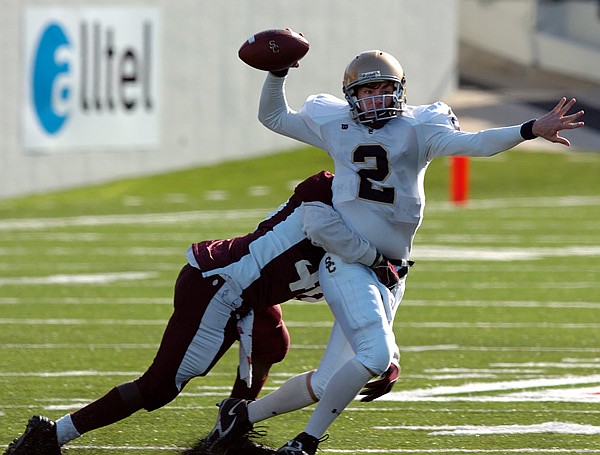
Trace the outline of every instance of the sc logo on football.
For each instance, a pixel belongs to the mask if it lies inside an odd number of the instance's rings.
[[[43,129],[49,134],[54,135],[60,131],[69,117],[69,103],[72,96],[72,43],[62,27],[56,23],[49,23],[42,31],[38,46],[34,53],[32,73],[32,96],[35,112]]]

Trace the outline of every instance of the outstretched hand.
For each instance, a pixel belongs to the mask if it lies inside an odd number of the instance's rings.
[[[573,107],[576,101],[574,98],[567,102],[564,96],[553,109],[535,121],[532,127],[532,131],[535,136],[543,138],[551,142],[560,143],[570,147],[570,142],[565,138],[559,135],[559,131],[567,129],[573,129],[585,126],[583,121],[576,122],[584,113],[583,109],[573,114],[568,114],[569,110]]]

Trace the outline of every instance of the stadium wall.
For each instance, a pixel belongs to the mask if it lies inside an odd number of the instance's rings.
[[[591,0],[460,0],[459,36],[462,42],[474,47],[510,60],[520,65],[574,77],[600,85],[600,1]]]
[[[296,146],[295,142],[266,131],[255,118],[264,73],[245,66],[237,57],[237,49],[246,38],[262,29],[288,27],[304,33],[311,43],[310,52],[288,79],[289,103],[298,109],[309,93],[328,92],[341,96],[341,82],[344,66],[358,51],[379,48],[395,55],[404,66],[408,81],[408,99],[411,104],[431,103],[454,90],[457,82],[457,0],[380,0],[375,11],[350,6],[348,0],[234,0],[222,3],[213,0],[89,1],[3,0],[0,18],[0,53],[3,63],[0,78],[0,197],[24,195],[254,156]]]

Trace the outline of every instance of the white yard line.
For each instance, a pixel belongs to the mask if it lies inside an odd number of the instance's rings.
[[[598,353],[598,348],[592,347],[574,347],[558,346],[554,347],[526,346],[470,346],[448,345],[433,345],[431,346],[402,346],[400,351],[405,352],[467,351],[486,352],[532,352],[537,353],[542,352],[561,353]],[[4,343],[0,345],[0,349],[16,349],[20,350],[27,349],[156,349],[159,344],[145,343],[42,343],[37,344],[27,343]],[[295,350],[324,350],[326,345],[298,345],[292,344],[291,348]],[[565,365],[565,368],[586,368],[585,364],[572,363]],[[438,373],[444,372],[445,369],[434,370]],[[312,324],[307,323],[307,327]],[[504,367],[502,371],[507,371]]]
[[[506,449],[461,449],[443,449],[443,453],[477,454],[509,454],[513,453],[526,454],[600,454],[600,449],[542,449],[528,448]],[[75,444],[63,448],[67,454],[69,448],[81,450],[98,450],[113,453],[118,450],[129,451],[183,451],[189,447],[157,446],[150,446],[146,447],[136,446],[111,446],[79,445]],[[379,454],[384,455],[390,453],[434,454],[438,454],[442,453],[439,449],[335,449],[319,448],[319,452],[330,453],[367,454]]]
[[[40,230],[52,228],[92,226],[123,225],[143,225],[148,224],[152,225],[179,224],[183,222],[194,222],[213,223],[217,221],[247,219],[257,220],[264,216],[273,210],[265,209],[249,209],[245,210],[205,211],[176,212],[169,213],[109,215],[96,215],[72,217],[38,218],[9,219],[0,221],[0,231]]]
[[[441,436],[450,435],[454,436],[473,435],[524,434],[569,434],[592,435],[600,434],[600,426],[578,424],[569,422],[545,422],[540,424],[524,425],[464,425],[454,426],[450,425],[434,426],[377,426],[373,429],[382,430],[397,430],[420,431],[428,431],[430,436]]]
[[[67,217],[9,219],[0,221],[0,231],[23,230],[38,230],[61,227],[118,225],[131,224],[178,224],[182,222],[204,222],[209,223],[231,219],[261,219],[273,210],[265,208],[259,209],[212,211],[194,211],[165,213],[110,215],[98,215]],[[487,199],[472,199],[460,210],[472,210],[483,209],[553,207],[595,206],[600,205],[600,196],[565,196],[563,197],[509,198]],[[455,206],[448,202],[431,203],[427,207],[427,211],[443,211],[456,210]]]
[[[0,305],[13,305],[32,304],[55,305],[94,305],[92,306],[104,305],[173,305],[172,298],[162,298],[158,297],[154,298],[145,297],[141,298],[135,297],[92,297],[88,298],[70,297],[48,297],[44,296],[43,298],[35,297],[18,297],[0,298]]]
[[[469,382],[454,386],[439,386],[421,389],[404,390],[390,393],[381,398],[382,401],[395,401],[404,403],[413,402],[467,402],[482,403],[535,402],[600,403],[600,375],[571,375],[547,377],[537,377],[533,379],[523,379],[487,382]]]
[[[26,285],[52,285],[59,284],[63,285],[74,284],[107,284],[119,281],[133,281],[153,279],[157,277],[159,273],[151,272],[117,272],[115,273],[76,274],[58,274],[46,276],[26,277],[8,277],[0,278],[0,286],[25,284]]]
[[[417,260],[434,260],[439,261],[443,260],[452,261],[527,261],[548,258],[559,258],[577,256],[581,257],[590,256],[600,256],[600,246],[596,245],[553,247],[495,247],[462,246],[440,245],[421,245],[417,243],[414,248],[411,257]]]
[[[450,322],[433,321],[429,322],[396,322],[395,327],[403,327],[433,329],[437,328],[444,329],[464,328],[475,329],[507,329],[526,328],[559,329],[579,330],[584,329],[600,329],[600,323],[541,323],[533,322],[529,323],[509,322]],[[146,320],[142,319],[79,319],[57,318],[0,318],[0,325],[115,325],[136,326],[165,325],[165,319]],[[290,321],[285,323],[289,327],[312,328],[329,328],[333,325],[331,321],[317,322],[306,322]]]
[[[160,451],[181,452],[189,447],[165,446],[146,446],[148,447],[140,446],[107,446],[85,445],[70,444],[62,449],[65,453],[69,454],[69,449],[103,451],[114,454],[117,451],[127,451],[125,452],[134,451]]]
[[[534,197],[512,198],[476,199],[470,199],[463,208],[468,210],[493,209],[510,208],[508,209],[519,208],[531,208],[548,207],[552,208],[561,207],[575,207],[596,206],[600,205],[600,196],[573,196],[551,197]],[[456,210],[456,206],[450,202],[431,202],[427,204],[427,211],[451,211]]]
[[[412,300],[408,299],[402,302],[402,306],[429,307],[478,307],[487,308],[491,307],[506,308],[554,308],[558,309],[571,308],[594,309],[600,309],[600,302],[585,301],[581,302],[577,301],[568,301],[564,302],[554,301],[522,301],[508,300],[510,301],[500,300],[487,301],[481,300],[452,301],[432,300]]]
[[[462,300],[458,301],[446,300],[414,300],[408,299],[402,302],[402,307],[474,307],[489,308],[493,307],[502,308],[539,308],[562,309],[574,308],[589,309],[600,309],[600,302],[586,301],[564,301],[506,300],[494,300],[490,301],[480,300]],[[70,297],[42,297],[44,299],[28,297],[1,297],[0,305],[15,305],[32,304],[55,305],[91,305],[95,306],[104,305],[172,305],[172,298],[124,297],[111,298],[101,297],[88,298]],[[285,303],[286,306],[302,306],[325,305],[325,302],[307,302],[294,300]]]
[[[450,449],[447,448],[443,449],[319,449],[324,452],[331,453],[347,453],[354,454],[363,453],[384,455],[390,453],[433,454],[446,454],[450,453],[471,454],[508,454],[513,453],[536,454],[562,454],[566,453],[585,454],[596,454],[600,453],[600,449],[542,449],[528,448],[506,449],[462,449],[464,448]]]

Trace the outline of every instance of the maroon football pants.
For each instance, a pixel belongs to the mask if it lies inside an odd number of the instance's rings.
[[[159,348],[151,365],[141,377],[134,381],[117,386],[101,398],[71,415],[74,425],[81,434],[120,420],[143,408],[150,411],[160,408],[174,399],[188,382],[183,383],[180,390],[176,384],[176,377],[181,364],[198,331],[209,304],[225,283],[224,279],[219,276],[203,278],[200,271],[186,264],[182,269],[175,284],[174,303],[174,311],[167,324]],[[271,364],[282,361],[289,349],[289,334],[282,318],[281,308],[277,305],[256,312],[254,316],[252,340],[253,381],[252,388],[247,388],[245,383],[237,376],[231,395],[238,398],[255,399],[264,385]],[[210,352],[214,352],[212,359],[198,376],[205,376],[238,338],[236,314],[232,312],[223,329],[223,336],[220,346],[210,346]]]

